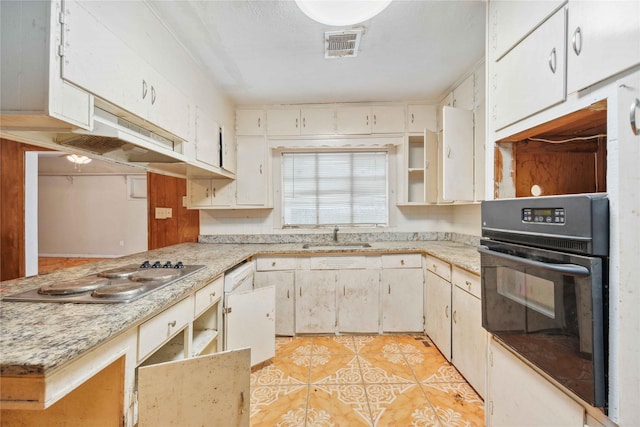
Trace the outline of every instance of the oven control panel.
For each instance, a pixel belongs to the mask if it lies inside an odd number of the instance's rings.
[[[558,224],[565,224],[565,208],[522,208],[522,221],[526,223],[535,223]]]

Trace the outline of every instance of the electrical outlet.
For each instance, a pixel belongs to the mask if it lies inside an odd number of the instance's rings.
[[[172,218],[172,208],[165,208],[165,218]]]

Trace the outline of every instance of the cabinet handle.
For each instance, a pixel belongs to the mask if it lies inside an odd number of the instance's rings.
[[[457,310],[454,310],[453,313],[453,319],[454,323],[457,323],[456,314],[457,314]]]
[[[212,299],[216,296],[216,292],[214,290],[214,292],[210,294],[210,298]]]
[[[156,92],[154,86],[151,86],[151,104],[154,105],[156,100]]]
[[[390,283],[388,286],[388,294],[392,293],[391,292]]]
[[[472,283],[469,281],[467,281],[465,282],[467,287],[468,287],[468,290],[471,290]]]
[[[572,46],[575,53],[578,57],[580,55],[582,47],[582,43],[581,28],[577,27],[574,32],[573,34],[572,41]]]
[[[632,103],[631,105],[630,114],[630,123],[631,129],[633,134],[637,136],[640,135],[640,130],[637,125],[636,118],[636,111],[640,106],[640,99],[636,98]]]
[[[437,270],[437,265],[436,264],[432,264],[432,265],[434,272]]]
[[[302,120],[302,126],[306,128],[306,117],[303,117]]]
[[[374,113],[373,118],[374,120],[373,123],[375,126],[377,122],[377,117]]]
[[[261,163],[259,166],[259,172],[261,176],[263,172],[263,167]]]
[[[146,99],[145,98],[148,92],[148,87],[146,82],[143,78],[142,85],[142,99]]]
[[[414,113],[412,113],[411,116],[411,122],[413,125],[414,121]]]
[[[406,264],[405,263],[405,262],[402,258],[400,261],[401,266],[402,265]]]
[[[346,285],[344,285],[343,288],[343,296],[346,296]]]
[[[215,199],[216,195],[216,191],[215,187],[212,189],[213,193],[213,196]]]
[[[298,127],[298,123],[299,119],[297,117],[295,120],[295,126],[297,130]]]
[[[550,54],[548,62],[549,64],[549,66],[553,74],[554,73],[555,74],[557,66],[556,49],[557,48],[553,48]]]
[[[452,151],[451,146],[448,146],[447,149],[447,158],[451,158],[451,153]]]
[[[299,293],[300,296],[302,296],[302,288],[300,288]]]
[[[448,318],[449,318],[449,308],[448,304],[445,308],[445,317]]]
[[[206,188],[206,198],[209,198],[209,188]]]
[[[367,115],[366,118],[366,124],[368,127],[369,123],[369,115]]]
[[[272,267],[275,267],[276,266],[276,262],[274,262],[276,261],[272,262]]]
[[[287,299],[291,298],[290,297],[290,292],[291,291],[287,290]]]
[[[257,125],[259,129],[261,126],[261,119],[260,116],[257,120]]]
[[[168,326],[173,327],[177,326],[176,325],[176,320],[172,320],[174,321],[168,323]]]

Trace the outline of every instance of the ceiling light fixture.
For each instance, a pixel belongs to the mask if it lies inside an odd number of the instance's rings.
[[[386,8],[391,2],[391,0],[295,0],[296,3],[300,10],[310,18],[323,24],[334,26],[347,26],[359,23],[368,20],[372,18]]]
[[[66,156],[67,160],[75,164],[86,164],[91,163],[92,159],[86,156],[74,154],[71,154]]]

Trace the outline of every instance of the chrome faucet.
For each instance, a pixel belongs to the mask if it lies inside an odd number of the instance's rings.
[[[338,241],[338,233],[339,229],[336,225],[333,231],[333,241],[337,243]]]

